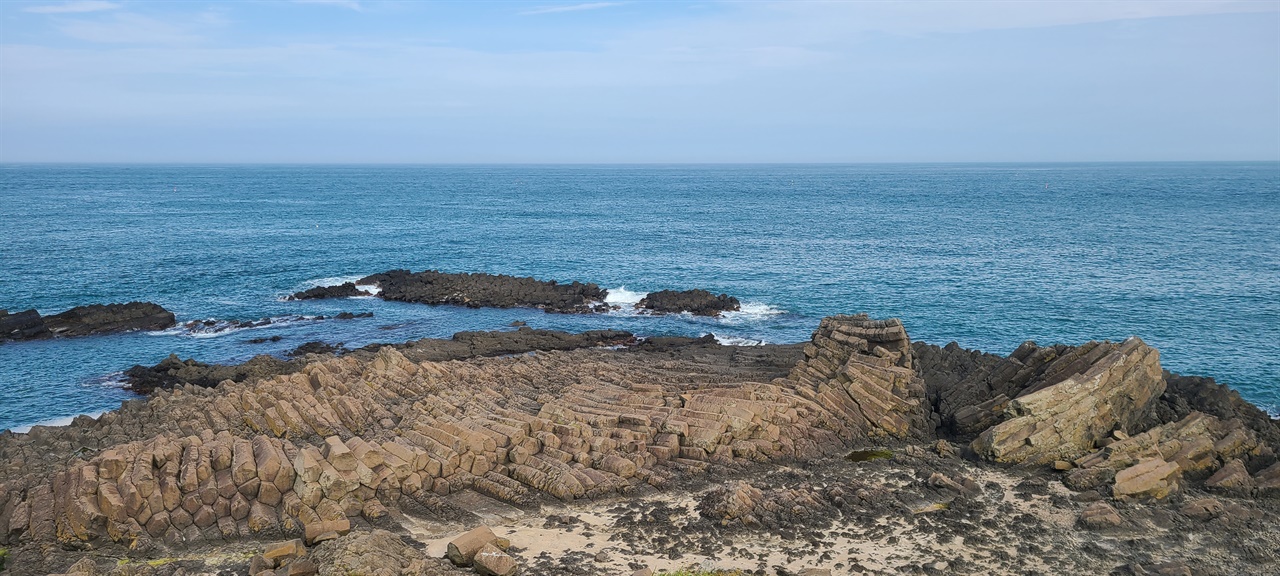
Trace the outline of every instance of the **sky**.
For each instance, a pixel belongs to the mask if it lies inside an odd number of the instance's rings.
[[[24,2],[0,0],[0,162],[417,163],[963,162],[1280,160],[1280,1],[953,2],[388,2],[361,0],[182,2],[91,0]]]

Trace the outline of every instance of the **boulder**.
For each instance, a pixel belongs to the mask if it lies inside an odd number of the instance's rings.
[[[488,526],[479,526],[455,538],[448,543],[446,557],[457,566],[470,566],[476,554],[487,545],[491,544],[499,539]]]
[[[1077,522],[1082,526],[1091,529],[1103,529],[1119,527],[1125,523],[1115,508],[1104,502],[1095,502],[1086,507],[1081,513]]]
[[[1254,487],[1254,482],[1241,459],[1237,458],[1230,461],[1205,481],[1204,485],[1207,490],[1236,495],[1247,495],[1251,493]]]
[[[516,560],[491,543],[487,543],[474,555],[473,562],[476,572],[483,576],[515,576],[518,566]]]

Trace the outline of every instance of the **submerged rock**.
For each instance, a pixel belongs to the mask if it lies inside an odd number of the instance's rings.
[[[144,302],[132,302],[124,304],[116,304],[80,306],[52,316],[42,317],[34,309],[12,314],[0,309],[0,340],[23,340],[54,337],[71,337],[144,330],[161,330],[174,326],[176,322],[174,314],[155,304]]]

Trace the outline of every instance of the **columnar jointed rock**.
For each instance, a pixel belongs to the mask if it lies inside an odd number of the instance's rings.
[[[1185,480],[1203,480],[1234,459],[1256,455],[1269,448],[1260,445],[1254,432],[1237,420],[1225,421],[1196,411],[1181,421],[1164,425],[1134,436],[1115,441],[1100,450],[1075,460],[1078,469],[1069,473],[1078,476],[1090,474],[1092,470],[1103,468],[1114,471],[1113,495],[1118,498],[1163,498],[1176,491]]]
[[[13,449],[5,445],[19,437],[0,438],[0,455],[20,456],[0,464],[28,463],[28,468],[6,468],[0,495],[4,540],[60,541],[66,547],[110,541],[137,547],[153,541],[172,546],[240,538],[303,537],[308,544],[336,539],[351,528],[353,519],[376,520],[405,499],[415,501],[468,488],[512,503],[529,504],[546,497],[573,500],[664,486],[673,477],[700,473],[710,465],[811,457],[841,452],[855,429],[813,400],[815,392],[784,378],[769,384],[735,381],[704,365],[603,350],[589,350],[443,362],[414,362],[389,346],[372,355],[319,359],[294,372],[241,383],[225,381],[215,388],[188,386],[156,391],[148,400],[127,403],[121,410],[59,430],[36,429]],[[103,447],[81,459],[29,469],[42,441]],[[907,362],[883,349],[894,362]]]
[[[999,462],[1045,464],[1061,459],[1074,459],[1093,449],[1096,443],[1118,429],[1125,430],[1142,417],[1144,411],[1163,391],[1165,386],[1157,351],[1136,338],[1131,338],[1118,345],[1104,342],[1066,365],[1051,364],[1063,378],[1047,375],[1035,386],[1023,390],[1006,408],[1008,419],[984,431],[971,445],[983,457]]]
[[[912,369],[913,353],[905,330],[899,320],[873,320],[864,315],[825,317],[805,350],[805,358],[793,370],[789,378],[800,393],[833,413],[835,418],[829,423],[847,438],[931,438],[934,430],[930,408],[926,400],[923,382]]]
[[[69,337],[139,330],[160,330],[174,326],[176,322],[175,315],[158,305],[144,302],[132,302],[125,304],[92,305],[76,307],[56,315],[41,317],[34,309],[14,314],[0,310],[0,340],[21,340],[54,337]]]

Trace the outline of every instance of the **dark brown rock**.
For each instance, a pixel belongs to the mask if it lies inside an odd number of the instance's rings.
[[[649,293],[636,304],[637,309],[658,313],[681,313],[686,312],[702,316],[718,316],[723,312],[740,310],[740,303],[737,298],[724,294],[716,295],[708,291],[699,289],[681,291],[665,290]]]

